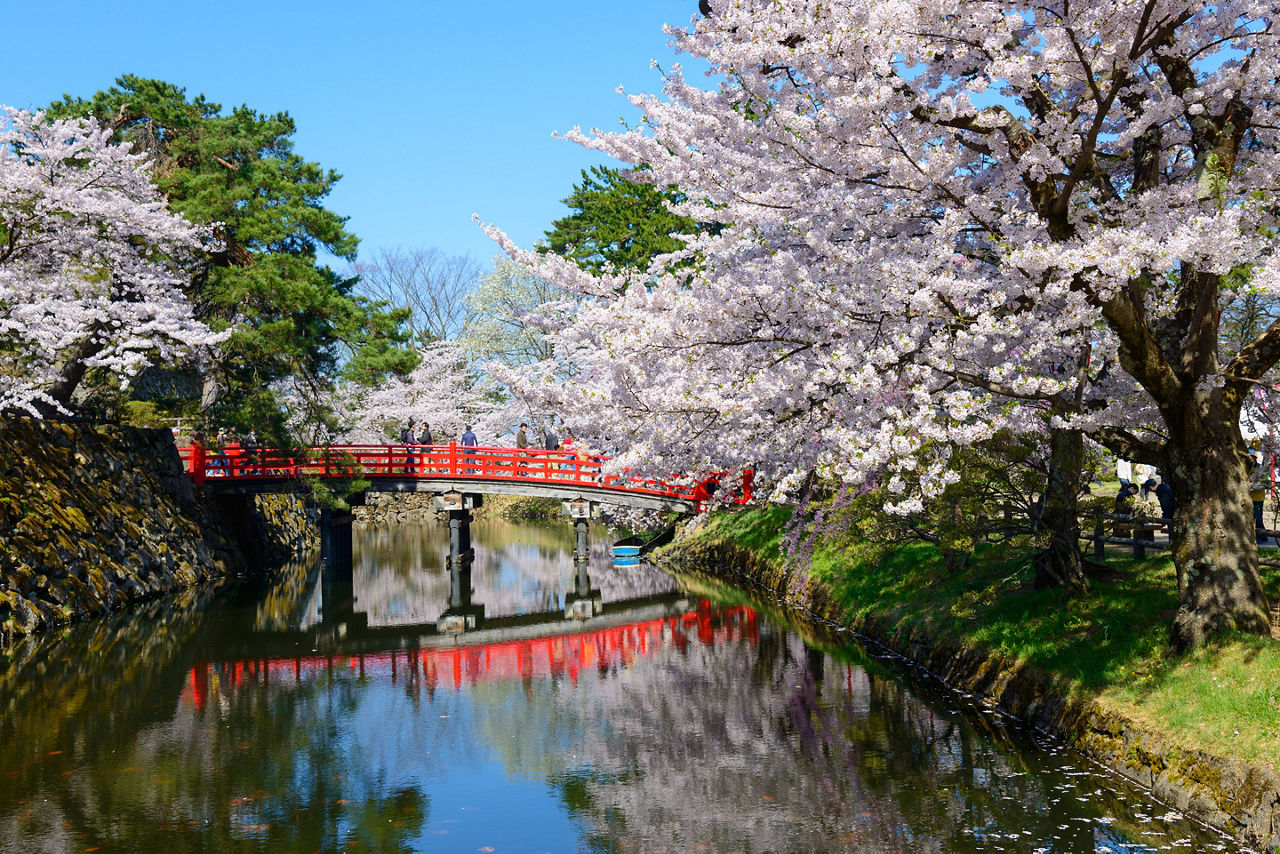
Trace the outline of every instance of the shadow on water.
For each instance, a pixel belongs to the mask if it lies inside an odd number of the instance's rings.
[[[444,532],[432,523],[356,531],[356,560],[346,576],[306,562],[286,566],[263,582],[192,593],[10,648],[0,664],[0,851],[332,851],[352,846],[379,851],[1119,851],[1223,849],[1224,843],[1117,779],[1096,773],[1068,752],[863,652],[841,635],[790,624],[754,603],[686,585],[648,566],[613,567],[603,543],[594,550],[588,579],[575,572],[569,526],[528,527],[494,522],[475,525],[476,557],[469,578],[451,578],[444,565]]]

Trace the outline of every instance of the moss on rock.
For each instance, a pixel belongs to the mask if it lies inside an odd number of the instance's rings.
[[[244,558],[211,500],[197,493],[184,473],[170,431],[118,427],[91,427],[23,418],[0,418],[0,639],[34,632],[46,627],[201,583],[243,566]],[[301,500],[294,496],[268,496],[257,499],[257,521],[273,557],[281,557],[316,540]]]

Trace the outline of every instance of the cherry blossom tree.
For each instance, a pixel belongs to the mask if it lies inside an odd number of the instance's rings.
[[[90,120],[48,120],[44,114],[5,108],[0,128],[0,409],[15,408],[37,415],[66,410],[89,369],[99,369],[125,383],[147,365],[170,361],[189,351],[207,348],[221,339],[192,317],[191,306],[184,293],[193,251],[203,246],[204,235],[184,219],[169,212],[152,182],[144,157],[111,142],[111,131]]]
[[[334,408],[341,427],[338,437],[340,441],[362,444],[380,444],[398,441],[399,432],[412,418],[418,430],[423,424],[429,425],[434,442],[440,444],[457,441],[464,428],[470,424],[481,445],[498,446],[511,443],[514,430],[522,418],[523,405],[503,396],[491,380],[476,373],[464,348],[456,342],[442,341],[421,348],[419,365],[405,377],[394,377],[372,388],[355,385],[347,386]]]
[[[754,465],[786,482],[786,473],[818,468],[854,484],[873,476],[888,484],[892,509],[910,511],[955,479],[946,449],[1010,430],[1050,435],[1066,472],[1084,433],[1126,457],[1158,464],[1179,498],[1172,543],[1180,596],[1170,640],[1184,650],[1222,631],[1269,632],[1247,492],[1246,447],[1239,428],[1241,404],[1280,360],[1280,324],[1270,323],[1246,341],[1220,335],[1219,312],[1243,295],[1280,292],[1275,191],[1280,178],[1277,33],[1270,4],[1245,0],[1205,5],[1165,0],[1087,0],[1044,4],[820,0],[710,0],[710,14],[669,32],[678,48],[709,63],[713,86],[700,89],[675,69],[666,77],[664,96],[632,97],[645,116],[642,126],[620,133],[572,131],[567,137],[625,162],[646,164],[633,178],[681,188],[688,200],[674,211],[724,228],[698,236],[628,288],[628,274],[589,276],[563,260],[505,248],[549,282],[590,297],[570,323],[552,323],[558,360],[575,365],[572,383],[539,366],[502,376],[520,393],[566,413],[585,429],[634,442],[635,456],[662,466]],[[678,264],[695,253],[702,259],[692,270]]]
[[[539,307],[571,295],[561,293],[548,283],[529,273],[506,257],[499,255],[494,260],[494,269],[482,278],[479,284],[466,298],[468,317],[465,331],[460,339],[478,358],[496,361],[509,365],[517,365],[547,360],[553,355],[550,346],[544,341],[542,329],[536,325]],[[532,323],[526,316],[532,315]]]

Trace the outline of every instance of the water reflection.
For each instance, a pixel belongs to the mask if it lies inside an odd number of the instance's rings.
[[[430,525],[366,531],[349,578],[326,577],[311,565],[287,566],[268,588],[193,595],[15,647],[0,668],[0,851],[340,850],[348,846],[380,851],[1077,851],[1208,850],[1223,842],[1118,781],[1095,774],[1053,744],[1043,745],[850,649],[809,645],[784,624],[747,606],[712,603],[648,567],[612,568],[602,546],[591,567],[590,587],[601,592],[601,611],[585,621],[563,616],[576,588],[570,526],[538,528],[478,524],[468,606],[485,610],[471,630],[439,631],[461,592],[443,569],[443,531]]]
[[[487,615],[494,616],[553,611],[563,607],[565,593],[574,589],[573,530],[567,523],[535,527],[496,520],[480,520],[472,526],[475,555],[472,578],[473,600],[484,603]],[[449,598],[449,578],[445,567],[448,548],[437,524],[421,522],[356,530],[354,583],[371,626],[436,622]],[[650,568],[611,566],[609,537],[598,536],[591,543],[592,582],[606,602],[675,592],[675,580]]]

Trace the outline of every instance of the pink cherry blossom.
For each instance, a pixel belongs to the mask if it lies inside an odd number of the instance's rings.
[[[669,33],[678,48],[709,63],[711,79],[701,87],[673,68],[660,95],[632,96],[646,119],[625,133],[572,130],[565,137],[621,161],[646,165],[633,178],[680,187],[687,200],[674,210],[721,229],[691,237],[687,249],[644,272],[590,276],[563,259],[523,251],[490,229],[509,254],[561,289],[586,297],[572,318],[548,317],[555,361],[495,374],[534,406],[563,412],[595,440],[632,449],[628,464],[662,470],[752,466],[778,484],[811,469],[855,486],[869,477],[919,470],[920,495],[897,495],[889,509],[910,512],[952,480],[945,449],[1007,430],[1081,429],[1124,455],[1161,464],[1184,509],[1174,533],[1180,597],[1174,644],[1193,644],[1227,626],[1265,632],[1268,622],[1253,550],[1215,551],[1213,537],[1252,542],[1239,422],[1242,402],[1280,360],[1280,324],[1236,350],[1217,334],[1216,314],[1242,287],[1226,273],[1248,268],[1254,291],[1274,295],[1280,278],[1275,190],[1280,183],[1280,45],[1271,4],[1236,0],[1207,6],[1150,0],[1087,0],[1065,4],[832,0],[712,0],[713,14]]]
[[[3,107],[5,118],[0,124],[0,409],[15,407],[37,415],[47,408],[64,408],[85,367],[103,369],[125,383],[147,365],[169,362],[188,352],[212,346],[222,339],[194,318],[184,289],[189,283],[193,252],[204,244],[207,234],[168,210],[150,177],[145,158],[111,141],[111,132],[88,119],[50,120],[43,115]]]

